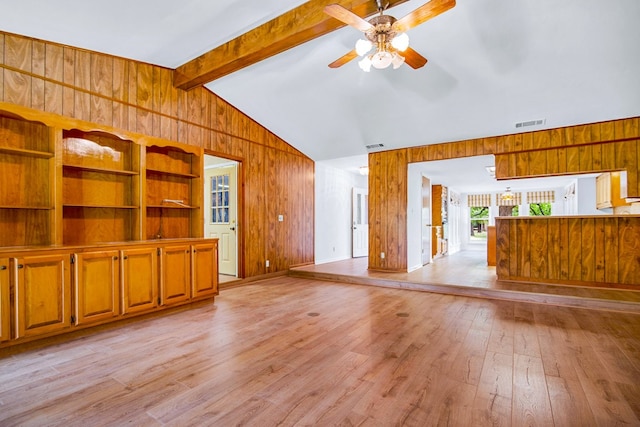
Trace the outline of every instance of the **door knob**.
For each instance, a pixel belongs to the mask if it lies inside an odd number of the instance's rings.
[[[235,227],[230,227],[230,230],[235,231]]]

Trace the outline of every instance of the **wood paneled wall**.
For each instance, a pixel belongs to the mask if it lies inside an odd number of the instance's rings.
[[[390,271],[405,271],[407,260],[407,217],[406,213],[407,201],[407,167],[408,163],[407,150],[396,150],[387,152],[373,153],[369,155],[369,168],[377,172],[369,175],[369,268]]]
[[[511,135],[500,138],[502,145],[496,153],[496,176],[502,179],[621,170],[627,170],[627,189],[629,197],[640,197],[640,175],[638,174],[640,153],[640,118],[627,119],[516,135]]]
[[[241,161],[244,215],[239,225],[244,228],[242,247],[245,267],[244,278],[284,270],[293,265],[314,263],[314,162],[281,139],[205,88],[197,88],[187,92],[173,87],[173,70],[103,54],[0,32],[0,101],[87,121],[128,131],[202,147],[207,152]],[[278,214],[284,215],[284,222],[278,222]],[[265,267],[265,259],[270,259],[270,268]]]
[[[407,168],[409,163],[493,154],[496,162],[496,178],[503,179],[570,174],[627,169],[628,197],[640,197],[640,117],[524,133],[437,144],[369,154],[369,186],[371,218],[369,232],[369,268],[390,271],[407,271],[406,239],[407,233],[406,228],[399,228],[398,224],[406,224]],[[383,260],[379,255],[382,251],[387,255]]]
[[[517,280],[602,286],[625,285],[632,289],[640,289],[640,216],[596,216],[592,217],[563,217],[497,218],[496,223],[497,247],[497,258],[496,273],[501,280]]]

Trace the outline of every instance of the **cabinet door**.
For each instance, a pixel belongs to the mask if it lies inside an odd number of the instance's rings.
[[[206,297],[218,294],[218,256],[217,241],[203,243],[192,245],[192,273],[193,277],[192,286],[192,298]]]
[[[161,267],[161,301],[162,305],[168,305],[181,302],[186,301],[190,298],[191,284],[191,259],[190,255],[191,251],[190,245],[173,245],[162,248]]]
[[[10,339],[10,321],[9,306],[10,308],[9,300],[10,296],[9,291],[9,262],[8,258],[0,258],[0,342],[5,341]]]
[[[74,272],[75,294],[75,305],[76,325],[106,320],[119,315],[120,295],[119,250],[108,250],[106,251],[92,252],[77,254]]]
[[[158,306],[158,265],[157,260],[158,256],[156,248],[136,248],[136,249],[121,250],[122,275],[122,302],[123,314],[129,314],[149,310]]]
[[[596,208],[600,209],[612,207],[611,196],[611,173],[603,173],[596,177]]]
[[[14,263],[13,269],[17,271],[15,289],[16,324],[16,338],[32,336],[62,330],[70,327],[71,321],[70,270],[70,253],[38,256],[26,256],[22,258],[13,259]]]

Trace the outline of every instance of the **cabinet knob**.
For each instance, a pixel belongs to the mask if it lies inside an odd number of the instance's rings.
[[[113,259],[115,261],[119,260],[118,259],[118,256],[114,256]]]
[[[0,267],[0,271],[5,270],[8,268],[4,265],[3,265],[1,266]]]
[[[24,265],[22,264],[18,264],[17,268],[20,269],[24,268]]]

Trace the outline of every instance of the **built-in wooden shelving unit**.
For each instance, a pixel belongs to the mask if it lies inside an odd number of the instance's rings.
[[[40,123],[21,120],[13,117],[0,116],[0,227],[4,230],[0,235],[0,246],[48,245],[54,243],[53,213],[55,205],[54,186],[52,180],[55,168],[55,144],[48,127]]]
[[[205,298],[217,295],[217,239],[203,239],[201,171],[203,154],[200,148],[120,131],[16,106],[16,111],[0,111],[0,348],[107,322]]]
[[[146,159],[146,222],[147,238],[174,238],[176,234],[194,237],[202,232],[201,207],[202,198],[200,177],[202,168],[202,157],[191,151],[175,147],[154,145],[146,147],[145,155]]]

